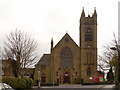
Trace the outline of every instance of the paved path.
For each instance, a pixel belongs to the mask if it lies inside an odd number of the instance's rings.
[[[60,88],[58,89],[63,88],[61,89],[67,88],[65,89],[69,88],[73,88],[76,89],[74,88],[78,89],[77,88],[81,89],[79,88],[87,90],[89,89],[92,90],[115,90],[113,89],[114,85],[81,85],[75,84],[77,85],[71,84],[63,84],[65,85],[53,86],[41,86],[42,89],[46,88],[50,88],[48,89],[53,88],[58,88],[56,89]],[[36,88],[37,88],[37,87],[36,86]]]

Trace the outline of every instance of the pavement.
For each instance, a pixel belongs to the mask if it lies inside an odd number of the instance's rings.
[[[45,88],[58,88],[56,89],[60,88],[64,89],[65,88],[70,88],[68,89],[72,88],[76,89],[75,88],[77,89],[78,88],[81,89],[79,88],[84,89],[88,89],[86,88],[90,89],[91,88],[92,89],[103,90],[103,88],[110,90],[114,90],[114,86],[116,86],[114,84],[110,85],[88,85],[74,84],[62,84],[58,86],[41,86],[40,88],[44,89]],[[38,88],[38,86],[33,86],[33,89]]]

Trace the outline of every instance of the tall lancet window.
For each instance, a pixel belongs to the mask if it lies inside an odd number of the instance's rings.
[[[61,53],[60,60],[60,67],[72,67],[73,65],[73,61],[72,52],[70,48],[67,47],[63,48],[63,49]]]
[[[92,41],[93,39],[93,35],[90,28],[88,28],[86,33],[85,36],[85,40],[88,41]]]
[[[87,70],[87,75],[91,75],[91,70],[89,66]]]

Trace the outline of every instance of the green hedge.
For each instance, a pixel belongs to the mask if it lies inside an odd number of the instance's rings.
[[[33,80],[30,78],[22,78],[8,77],[3,77],[2,80],[2,82],[7,84],[11,86],[12,88],[17,89],[30,88],[33,86]]]
[[[18,88],[18,83],[17,85],[18,81],[17,78],[5,77],[3,79],[2,77],[2,82],[7,84],[11,86],[13,88]]]
[[[31,88],[33,86],[33,82],[32,78],[24,78],[26,81],[26,88]]]
[[[26,88],[26,80],[22,78],[18,78],[18,85],[19,83],[18,88]]]

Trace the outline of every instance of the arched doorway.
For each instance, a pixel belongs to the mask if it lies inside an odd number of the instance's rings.
[[[63,79],[64,79],[63,83],[70,83],[70,74],[67,72],[65,72]]]
[[[47,75],[43,74],[41,76],[41,82],[44,83],[46,82],[46,76]]]

